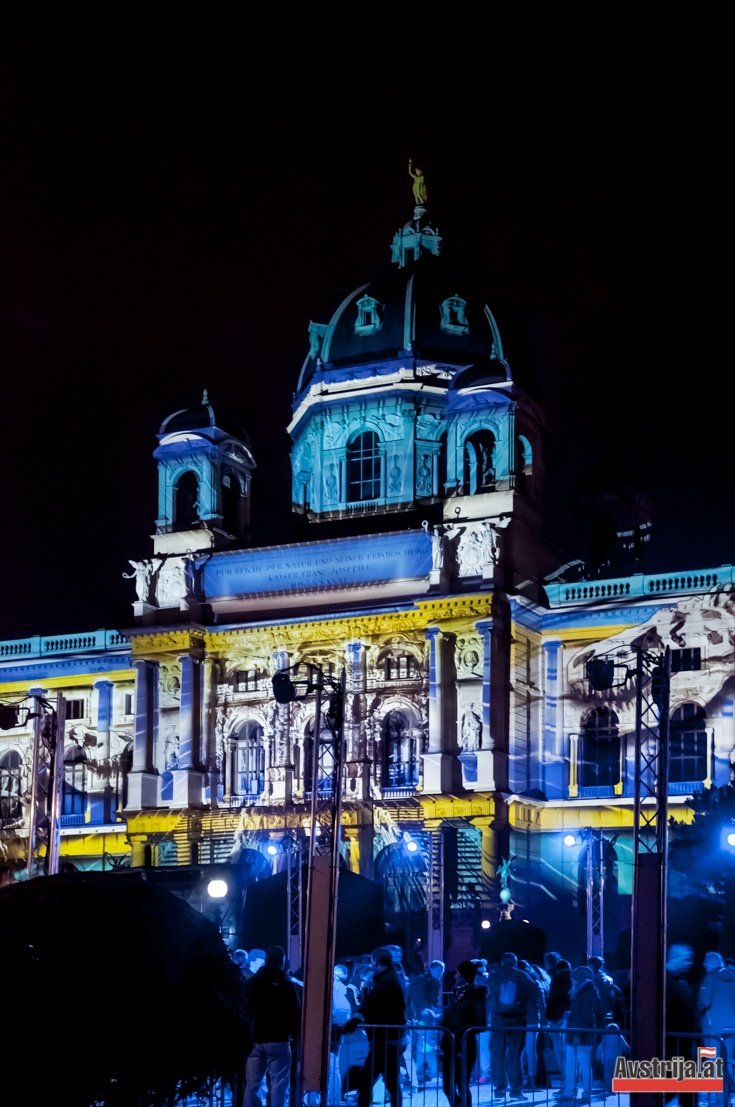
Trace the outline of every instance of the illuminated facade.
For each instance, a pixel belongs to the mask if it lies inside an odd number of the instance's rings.
[[[456,963],[481,947],[481,921],[497,922],[500,905],[496,869],[508,857],[514,916],[545,928],[549,943],[574,959],[585,950],[586,839],[592,829],[603,833],[605,951],[611,960],[630,923],[635,705],[630,685],[595,693],[586,678],[586,661],[611,650],[624,660],[635,646],[672,650],[670,805],[683,818],[685,798],[708,783],[726,784],[735,747],[733,568],[648,576],[635,571],[614,577],[603,572],[645,540],[648,518],[642,503],[602,516],[587,499],[591,551],[602,551],[597,579],[566,582],[557,568],[567,559],[544,536],[542,418],[535,404],[514,382],[496,319],[483,300],[443,263],[440,238],[420,206],[392,243],[393,270],[346,297],[328,324],[311,324],[291,422],[293,509],[311,522],[314,540],[291,546],[257,548],[257,519],[250,520],[250,482],[259,479],[246,434],[204,401],[163,421],[157,447],[159,503],[152,556],[131,563],[136,592],[132,632],[96,632],[0,643],[0,700],[13,704],[33,690],[67,698],[61,863],[96,869],[130,865],[166,869],[231,864],[246,872],[245,883],[266,878],[283,864],[283,849],[309,832],[309,794],[330,784],[310,779],[315,723],[314,698],[278,706],[271,690],[273,672],[295,664],[318,665],[328,679],[346,671],[343,855],[350,869],[383,883],[387,921],[407,947],[420,937],[428,953]],[[32,722],[22,720],[0,732],[0,855],[6,880],[23,878],[27,851]]]

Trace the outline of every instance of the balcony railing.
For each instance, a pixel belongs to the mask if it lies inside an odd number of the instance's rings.
[[[46,637],[36,636],[29,638],[4,641],[0,642],[0,660],[29,659],[36,659],[64,654],[125,649],[129,644],[130,639],[119,631],[102,629],[96,631]]]
[[[687,573],[641,574],[625,577],[603,580],[553,584],[545,585],[545,591],[551,608],[575,604],[583,604],[685,593],[703,592],[735,583],[735,569],[731,564],[714,569],[695,570]]]

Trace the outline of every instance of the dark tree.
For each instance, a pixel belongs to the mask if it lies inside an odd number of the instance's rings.
[[[141,1107],[174,1103],[180,1096],[204,1089],[214,1080],[235,1071],[248,1047],[249,1020],[240,972],[230,959],[215,925],[170,893],[133,875],[66,874],[0,888],[0,947],[3,951],[5,1026],[15,1028],[12,1061],[7,1046],[1,1086],[7,1103],[64,1103],[69,1107],[103,1104],[107,1107]]]

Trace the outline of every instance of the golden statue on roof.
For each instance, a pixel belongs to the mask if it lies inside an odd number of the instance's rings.
[[[409,174],[413,180],[413,195],[416,206],[424,206],[427,202],[427,190],[424,173],[418,166],[414,167],[411,159],[409,159],[408,168]]]

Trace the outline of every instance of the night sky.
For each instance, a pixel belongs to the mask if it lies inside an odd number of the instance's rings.
[[[311,320],[326,323],[342,298],[386,264],[392,235],[413,211],[407,158],[425,168],[431,220],[496,311],[511,366],[529,381],[547,413],[550,523],[562,543],[569,534],[568,503],[580,474],[595,463],[622,465],[638,474],[655,507],[651,569],[714,567],[733,559],[731,338],[726,332],[724,225],[725,149],[713,139],[723,121],[715,68],[698,61],[697,33],[661,45],[654,32],[592,49],[504,39],[499,31],[483,51],[471,26],[419,26],[412,49],[397,27],[358,51],[352,31],[326,45],[319,28],[279,32],[275,26],[245,38],[223,25],[180,37],[119,30],[6,35],[0,43],[0,357],[2,369],[2,639],[129,625],[134,588],[122,575],[130,559],[151,556],[156,503],[155,433],[166,414],[199,401],[206,386],[216,410],[229,410],[248,430],[258,465],[254,494],[254,538],[289,537],[290,476],[286,427]]]

